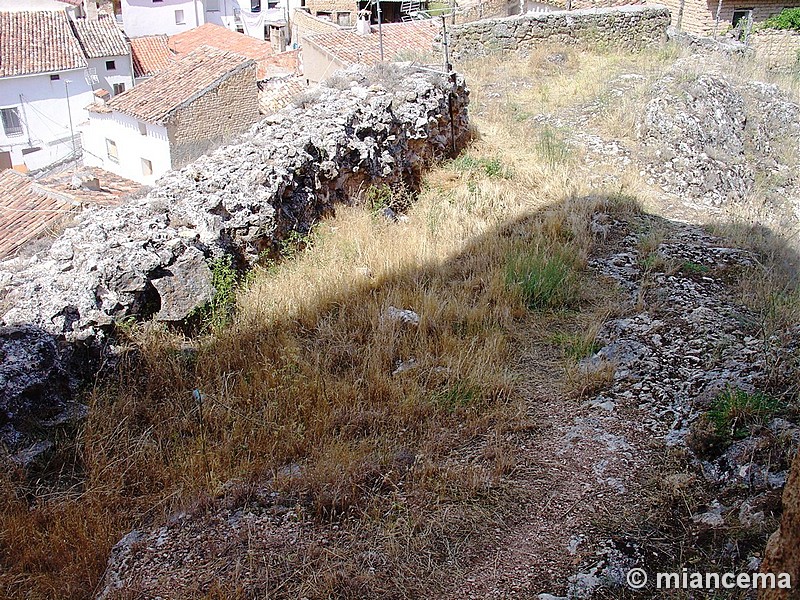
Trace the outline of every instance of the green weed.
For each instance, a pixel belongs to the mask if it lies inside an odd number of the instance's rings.
[[[539,251],[531,253],[520,253],[512,255],[508,261],[505,268],[506,282],[510,287],[519,289],[528,308],[534,310],[567,308],[573,306],[579,298],[579,277],[574,259],[562,253],[548,255]]]
[[[713,425],[717,435],[727,439],[740,439],[746,437],[753,428],[763,424],[780,412],[784,407],[782,402],[763,393],[758,391],[750,393],[740,389],[729,388],[716,397],[707,415],[708,419]]]

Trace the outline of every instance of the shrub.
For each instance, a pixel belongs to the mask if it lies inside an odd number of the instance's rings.
[[[783,10],[778,14],[771,17],[764,22],[764,27],[769,28],[786,30],[790,29],[800,31],[800,8],[791,8]]]
[[[233,265],[231,255],[226,255],[210,263],[214,293],[211,300],[204,305],[195,309],[189,316],[189,320],[199,324],[202,330],[213,329],[223,327],[231,321],[235,309],[236,299],[236,292],[240,282],[240,275]]]

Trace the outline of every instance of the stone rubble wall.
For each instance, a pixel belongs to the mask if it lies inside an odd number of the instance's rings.
[[[463,79],[399,66],[356,67],[338,74],[334,82],[302,97],[292,106],[261,121],[233,144],[203,156],[179,171],[170,171],[143,197],[114,208],[91,207],[47,249],[0,263],[0,443],[18,464],[27,465],[51,447],[48,432],[83,417],[86,411],[73,394],[77,384],[95,376],[93,369],[107,353],[102,342],[114,322],[129,318],[180,321],[213,297],[211,261],[227,256],[240,268],[275,250],[293,232],[305,232],[339,202],[354,203],[373,184],[417,191],[423,169],[433,161],[453,155],[469,141],[468,92]]]
[[[245,266],[273,249],[292,231],[305,232],[339,202],[354,202],[369,186],[384,184],[416,189],[424,166],[461,148],[469,140],[468,94],[462,77],[453,82],[443,75],[407,67],[353,68],[336,78],[336,89],[324,85],[312,96],[301,97],[294,105],[260,122],[234,144],[218,149],[180,170],[166,173],[146,196],[114,208],[88,208],[45,252],[0,263],[0,325],[32,325],[69,341],[92,340],[116,320],[128,318],[179,321],[213,295],[209,260],[230,254],[237,266]]]
[[[451,54],[455,59],[464,59],[500,50],[512,51],[530,49],[546,40],[549,43],[592,47],[605,46],[634,50],[662,44],[667,41],[667,28],[671,22],[668,8],[655,6],[628,6],[543,13],[530,13],[505,18],[491,19],[453,26],[449,31]]]
[[[753,51],[759,63],[768,70],[781,71],[800,71],[800,32],[787,30],[761,29],[752,33],[748,40],[748,44]]]

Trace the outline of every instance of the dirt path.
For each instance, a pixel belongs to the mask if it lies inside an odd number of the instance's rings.
[[[601,408],[591,408],[586,400],[563,394],[564,390],[553,389],[552,383],[532,381],[529,410],[537,429],[519,449],[518,462],[519,507],[516,517],[470,564],[464,577],[453,583],[446,597],[456,599],[535,598],[539,593],[564,594],[568,577],[595,552],[600,541],[594,523],[618,513],[622,502],[630,511],[641,470],[648,464],[646,443],[631,442],[639,436],[633,423],[614,416]],[[543,360],[537,348],[533,346],[521,358],[520,370],[532,373],[563,370],[563,362],[550,360],[543,369]]]

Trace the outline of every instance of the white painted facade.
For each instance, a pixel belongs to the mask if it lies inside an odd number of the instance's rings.
[[[136,37],[161,34],[172,35],[195,28],[208,22],[222,26],[234,31],[238,31],[259,39],[270,39],[264,32],[265,26],[282,24],[296,7],[301,6],[301,0],[121,0],[123,28],[129,37]]]
[[[122,0],[121,8],[122,12],[123,28],[129,37],[135,37],[160,34],[172,35],[198,27],[205,22],[202,0]]]
[[[92,74],[97,77],[97,82],[93,84],[93,90],[104,89],[109,92],[112,96],[115,95],[115,85],[118,86],[116,90],[123,91],[129,89],[134,85],[133,68],[131,55],[127,55],[103,57],[88,60],[88,64]],[[119,88],[124,85],[124,89]]]
[[[82,134],[84,153],[84,163],[88,166],[96,166],[131,180],[147,185],[153,185],[157,179],[171,168],[170,144],[166,127],[141,121],[119,112],[103,113],[90,112],[88,121],[82,128]],[[116,159],[113,155],[113,147],[116,147]],[[149,160],[149,165],[144,162]],[[146,172],[151,169],[151,174]]]
[[[55,0],[0,0],[0,11],[8,11],[12,12],[45,10],[48,11],[60,11],[74,9],[71,5]]]
[[[0,152],[10,152],[12,166],[24,165],[30,170],[42,168],[68,157],[74,152],[72,132],[75,136],[75,145],[80,148],[79,124],[86,119],[85,107],[93,101],[93,92],[85,77],[85,69],[57,72],[56,73],[0,78],[0,109],[15,109],[21,125],[21,131],[6,132],[5,127],[0,124]],[[52,81],[51,75],[59,78]]]

